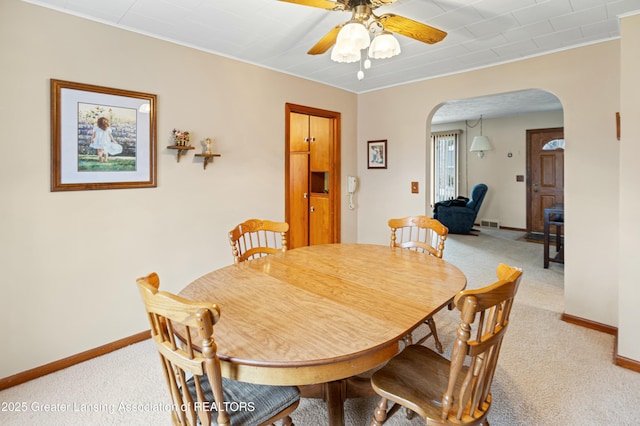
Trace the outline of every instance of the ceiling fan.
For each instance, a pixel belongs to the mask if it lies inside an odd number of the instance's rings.
[[[444,39],[447,33],[441,30],[401,16],[389,13],[378,16],[372,12],[379,7],[393,3],[397,0],[338,0],[334,1],[328,0],[278,0],[286,2],[334,11],[352,11],[352,19],[335,27],[330,31],[306,53],[313,55],[323,54],[335,44],[341,29],[347,24],[354,22],[362,23],[371,33],[392,32],[403,35],[428,44],[434,44]]]

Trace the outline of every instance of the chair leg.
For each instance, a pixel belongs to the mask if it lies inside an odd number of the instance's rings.
[[[382,426],[387,417],[387,398],[381,398],[374,411],[374,417],[371,422],[369,426]]]
[[[287,416],[281,420],[283,421],[281,422],[282,426],[294,426],[294,424],[290,416]]]
[[[411,333],[410,333],[406,335],[405,335],[402,340],[404,343],[405,347],[411,346],[413,342],[413,338]]]
[[[410,420],[414,417],[415,413],[415,412],[410,409],[406,407],[405,408],[405,415],[408,420]]]
[[[426,320],[426,322],[430,329],[434,339],[436,348],[441,355],[444,351],[443,352],[443,347],[438,337],[437,331],[434,319],[431,317]]]

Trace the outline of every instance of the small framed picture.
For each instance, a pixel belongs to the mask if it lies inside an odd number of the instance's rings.
[[[51,171],[51,191],[62,191],[156,187],[156,95],[51,79],[51,118],[52,140]]]
[[[368,169],[387,169],[387,140],[376,140],[374,141],[368,141],[367,153],[368,163]]]

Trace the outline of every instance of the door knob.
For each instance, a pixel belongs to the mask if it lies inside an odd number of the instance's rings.
[[[303,197],[304,199],[308,198],[308,193],[304,192],[306,193],[303,193]]]
[[[315,207],[313,206],[311,206],[310,209],[311,212],[315,212]]]

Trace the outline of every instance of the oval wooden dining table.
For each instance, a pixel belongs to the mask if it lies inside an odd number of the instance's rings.
[[[349,394],[348,379],[381,365],[398,353],[401,340],[428,317],[449,303],[453,296],[466,287],[466,277],[457,267],[441,259],[414,251],[386,246],[362,244],[328,244],[303,247],[221,268],[206,274],[185,287],[179,294],[187,299],[217,303],[221,311],[221,320],[216,324],[214,335],[224,377],[259,384],[302,386],[321,389],[319,395],[327,402],[329,425],[344,425],[344,400]]]

